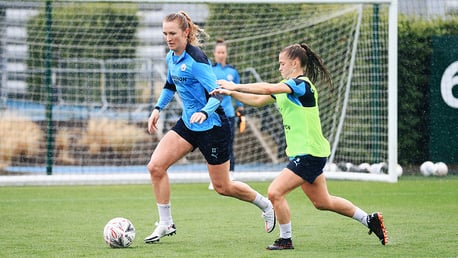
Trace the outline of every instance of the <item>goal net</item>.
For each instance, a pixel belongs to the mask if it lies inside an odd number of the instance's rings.
[[[228,45],[228,62],[238,70],[242,82],[278,82],[281,78],[278,69],[278,53],[283,47],[295,43],[306,43],[321,56],[333,78],[333,88],[317,83],[321,117],[324,134],[331,144],[332,152],[325,170],[328,178],[388,181],[396,181],[396,33],[397,1],[283,1],[185,1],[61,1],[0,1],[1,60],[0,103],[0,171],[7,174],[69,175],[83,178],[93,174],[140,173],[147,174],[146,163],[159,140],[182,113],[178,96],[162,113],[160,129],[156,135],[148,135],[146,131],[148,115],[162,88],[166,75],[165,56],[168,50],[162,38],[162,18],[169,13],[183,10],[210,35],[202,47],[212,61],[216,39],[223,38]],[[254,180],[265,180],[283,168],[288,160],[284,153],[285,143],[281,117],[274,104],[261,108],[246,107],[246,129],[242,134],[236,129],[234,147],[236,164],[234,173],[243,179],[244,173]],[[193,151],[171,168],[170,172],[197,182],[206,169],[205,161],[199,151]]]

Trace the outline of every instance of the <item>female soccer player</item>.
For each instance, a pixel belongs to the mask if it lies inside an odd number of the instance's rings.
[[[160,112],[172,99],[176,91],[179,95],[183,104],[183,109],[181,117],[170,131],[165,134],[156,147],[147,166],[151,177],[153,191],[156,201],[160,220],[152,234],[144,239],[144,243],[151,243],[158,242],[162,237],[176,234],[176,228],[172,218],[170,198],[171,189],[167,169],[194,149],[198,148],[207,161],[209,176],[216,192],[221,195],[228,196],[252,203],[261,209],[265,222],[265,230],[269,233],[274,229],[276,221],[272,203],[245,183],[229,180],[229,154],[228,149],[230,132],[228,121],[220,105],[221,96],[210,96],[209,92],[217,88],[216,79],[208,58],[198,46],[203,32],[190,18],[185,12],[181,11],[166,16],[163,21],[163,36],[170,50],[166,57],[166,61],[168,68],[167,80],[148,121],[148,130],[150,134],[156,131]]]
[[[224,39],[217,39],[213,53],[215,62],[213,63],[212,67],[217,79],[222,79],[236,83],[240,83],[240,77],[238,72],[236,68],[231,65],[227,63],[228,50],[227,45],[224,41]],[[237,109],[235,110],[232,98],[229,96],[224,96],[221,102],[221,104],[228,119],[231,131],[231,137],[229,140],[230,168],[230,174],[232,179],[235,168],[235,158],[233,148],[234,139],[235,131],[235,121],[236,114],[240,119],[244,119],[243,104],[239,101],[234,101]],[[244,128],[244,124],[240,124],[243,122],[239,122],[240,132],[243,132]],[[208,189],[213,189],[211,182]]]
[[[378,212],[373,213],[369,215],[349,201],[340,197],[329,195],[323,168],[330,153],[329,143],[322,134],[318,105],[318,95],[314,84],[319,76],[332,87],[330,75],[319,56],[312,51],[306,44],[293,44],[283,49],[279,54],[279,70],[284,80],[276,84],[263,83],[245,84],[236,84],[225,81],[217,81],[221,88],[212,93],[229,95],[248,105],[257,107],[276,102],[282,116],[287,145],[286,152],[290,159],[289,163],[273,181],[268,188],[268,198],[273,202],[280,230],[280,238],[266,248],[270,250],[293,249],[291,219],[290,208],[284,196],[299,186],[316,208],[320,210],[329,210],[345,216],[353,218],[369,228],[369,234],[374,232],[384,246],[387,242],[387,233],[384,226],[382,214]]]

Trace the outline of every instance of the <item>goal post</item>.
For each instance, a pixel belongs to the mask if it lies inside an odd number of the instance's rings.
[[[337,54],[349,55],[347,59],[342,59],[341,68],[348,69],[339,79],[344,91],[343,95],[334,100],[340,103],[341,107],[333,106],[334,110],[339,110],[338,119],[327,123],[328,118],[322,117],[324,123],[331,127],[331,132],[325,132],[332,144],[332,151],[329,161],[330,165],[339,162],[335,169],[327,165],[326,177],[336,179],[343,179],[397,182],[400,168],[397,163],[397,13],[397,1],[386,0],[374,1],[358,1],[352,0],[334,1],[330,0],[320,1],[307,0],[297,1],[292,0],[280,2],[286,5],[290,3],[299,4],[309,4],[321,7],[325,4],[330,6],[338,4],[341,8],[339,11],[329,12],[326,18],[320,17],[318,12],[312,14],[318,17],[318,21],[312,21],[306,26],[317,27],[327,19],[333,20],[332,16],[342,17],[356,9],[357,14],[354,20],[355,24],[351,31],[347,32],[353,39],[348,41],[348,51]],[[376,83],[379,89],[371,91],[385,91],[381,93],[370,93],[371,90],[358,92],[356,94],[370,94],[375,98],[385,98],[380,101],[373,99],[374,105],[384,105],[383,111],[375,110],[372,115],[381,115],[377,112],[386,112],[381,119],[377,118],[357,122],[364,123],[361,130],[365,130],[369,124],[375,121],[383,124],[382,129],[375,129],[380,135],[369,136],[383,142],[374,142],[359,145],[360,150],[349,149],[347,153],[366,151],[376,153],[367,157],[345,157],[338,148],[344,148],[347,143],[342,135],[347,134],[342,130],[348,130],[347,111],[350,113],[355,101],[350,95],[355,94],[352,87],[358,87],[353,76],[362,77],[359,70],[363,58],[372,58],[377,59],[367,73],[371,79],[363,83]],[[251,3],[266,3],[279,4],[278,1],[227,1],[219,0],[213,2],[218,3],[246,4]],[[240,33],[236,33],[235,39],[229,35],[229,44],[235,45],[243,43],[243,37],[239,37]],[[361,173],[363,169],[354,162],[371,163],[373,168],[368,167],[369,173]],[[288,42],[282,42],[276,43],[277,51],[289,43],[296,43],[301,38],[293,38]],[[267,31],[272,36],[276,36],[275,30],[276,22],[271,22]],[[321,44],[327,38],[321,38],[317,34],[311,47]],[[374,10],[370,19],[366,17],[368,5],[372,5]],[[291,31],[299,24],[292,22],[291,26],[284,31]],[[252,80],[260,80],[255,77],[267,78],[256,73],[252,75]],[[331,54],[324,57],[325,64],[329,63]],[[320,91],[320,99],[327,92]],[[354,169],[347,167],[349,163],[353,164]],[[323,117],[331,114],[322,112]],[[261,35],[258,39],[262,41],[264,37]],[[328,105],[328,103],[320,103],[320,105]],[[348,21],[342,18],[342,23]],[[362,52],[367,56],[360,56]],[[366,35],[372,33],[373,37]],[[361,33],[364,38],[360,40]],[[385,6],[384,10],[379,5]],[[320,55],[324,53],[317,51]],[[383,171],[380,174],[380,167]],[[331,72],[333,76],[337,74]],[[363,105],[363,109],[368,107]],[[381,145],[383,149],[378,149]]]
[[[277,82],[281,80],[278,70],[278,53],[283,47],[295,43],[307,43],[323,60],[333,79],[333,89],[317,83],[323,132],[331,144],[332,152],[325,170],[326,178],[337,179],[398,182],[397,151],[397,0],[194,0],[184,1],[122,0],[102,0],[0,1],[0,31],[3,35],[0,48],[1,61],[0,100],[0,171],[19,175],[5,180],[0,175],[0,183],[22,180],[27,184],[35,182],[61,183],[67,179],[75,183],[99,183],[128,182],[130,177],[134,183],[145,181],[146,163],[159,140],[181,114],[181,106],[178,97],[161,113],[160,131],[155,135],[146,134],[147,119],[163,85],[166,73],[165,56],[168,50],[162,36],[162,18],[169,13],[183,10],[209,34],[202,47],[212,61],[216,38],[223,38],[228,45],[228,62],[238,70],[242,82]],[[234,146],[236,162],[235,173],[238,179],[259,181],[270,180],[286,165],[285,142],[281,117],[274,104],[262,108],[246,107],[247,128],[244,133],[236,131]],[[170,169],[172,179],[177,182],[200,182],[208,180],[204,159],[199,151],[193,151]]]

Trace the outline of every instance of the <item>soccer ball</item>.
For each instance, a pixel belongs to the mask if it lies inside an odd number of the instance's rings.
[[[358,168],[362,171],[365,172],[369,172],[370,170],[371,165],[369,163],[365,162],[360,164],[359,164]]]
[[[397,164],[396,169],[396,171],[397,177],[401,177],[403,174],[403,169],[401,165]]]
[[[420,171],[423,176],[427,176],[434,175],[436,170],[436,167],[433,162],[429,161],[425,161],[425,162],[421,164],[420,169]]]
[[[369,173],[374,174],[379,174],[386,173],[388,168],[386,163],[384,162],[380,162],[382,163],[375,163],[370,165],[369,169]]]
[[[439,176],[446,176],[448,173],[448,169],[447,165],[443,162],[438,162],[434,164],[436,165],[435,166],[436,170],[434,175]]]
[[[324,168],[323,169],[324,172],[335,172],[337,171],[338,167],[335,163],[326,163]]]
[[[125,218],[117,217],[112,219],[105,225],[103,235],[104,233],[104,239],[107,244],[108,245],[113,248],[125,248],[130,246],[133,242],[135,238],[136,232],[134,226],[131,221]]]

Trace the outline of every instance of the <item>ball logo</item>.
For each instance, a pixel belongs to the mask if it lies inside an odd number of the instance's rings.
[[[453,108],[458,108],[458,96],[454,96],[453,92],[453,88],[458,86],[458,61],[455,61],[450,65],[446,68],[442,76],[441,83],[441,95],[445,103],[449,106]]]

